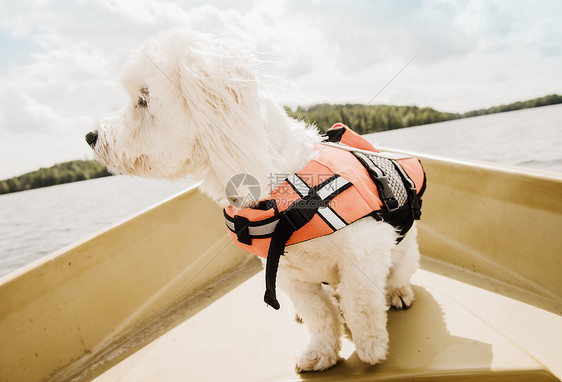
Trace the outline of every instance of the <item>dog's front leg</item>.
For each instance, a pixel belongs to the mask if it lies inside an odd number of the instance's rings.
[[[341,284],[339,289],[340,297],[340,303],[344,316],[345,322],[351,331],[357,354],[362,361],[372,365],[382,361],[386,358],[389,338],[386,326],[387,322],[387,308],[385,292],[385,285],[388,269],[387,262],[383,258],[390,259],[390,252],[385,256],[379,257],[380,262],[376,263],[367,260],[368,255],[355,257],[351,253],[342,260],[340,267]]]
[[[280,275],[278,283],[291,299],[297,312],[307,326],[310,334],[310,342],[299,357],[296,364],[297,371],[321,371],[329,368],[337,363],[341,346],[342,322],[339,310],[332,296],[322,287],[321,283],[311,283],[299,281]]]

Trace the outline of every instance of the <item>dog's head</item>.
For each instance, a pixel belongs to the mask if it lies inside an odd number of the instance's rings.
[[[254,73],[253,56],[231,42],[208,35],[182,31],[170,31],[147,42],[131,55],[122,72],[122,83],[129,97],[129,104],[119,112],[98,122],[96,129],[86,134],[86,140],[94,151],[97,158],[113,172],[160,178],[176,178],[199,171],[206,166],[206,172],[226,180],[243,169],[254,168],[259,172],[268,172],[267,154],[268,144],[265,136],[263,112]],[[256,158],[262,157],[261,161],[256,164]]]

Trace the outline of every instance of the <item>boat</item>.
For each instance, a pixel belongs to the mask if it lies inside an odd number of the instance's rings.
[[[416,300],[408,311],[389,310],[390,352],[387,361],[372,367],[360,361],[349,338],[344,338],[340,362],[325,372],[297,373],[294,368],[297,350],[307,343],[307,329],[296,321],[290,302],[280,291],[281,311],[274,311],[262,302],[264,275],[259,259],[238,249],[228,238],[221,210],[194,187],[149,209],[60,250],[0,280],[0,381],[296,381],[307,380],[330,381],[465,381],[469,380],[554,381],[562,379],[562,220],[562,174],[415,154],[422,162],[429,179],[419,229],[421,268],[412,279]]]

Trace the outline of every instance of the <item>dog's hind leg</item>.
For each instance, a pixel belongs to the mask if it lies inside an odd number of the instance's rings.
[[[298,281],[284,277],[280,273],[278,283],[286,294],[291,298],[297,312],[309,330],[311,340],[297,361],[296,367],[297,371],[319,371],[327,369],[336,364],[339,358],[338,354],[341,346],[342,322],[340,312],[331,295],[322,287],[321,283],[311,283]]]
[[[420,255],[416,239],[417,231],[415,223],[406,236],[392,251],[392,267],[389,274],[387,284],[387,294],[388,304],[398,309],[408,309],[414,300],[414,294],[410,284],[410,278],[417,269],[419,265],[419,259]]]
[[[356,256],[352,253],[344,253],[345,257],[340,265],[340,303],[346,323],[351,331],[353,340],[358,355],[361,360],[372,365],[382,361],[386,358],[389,338],[386,326],[387,320],[387,308],[385,292],[385,285],[390,263],[390,248],[382,251],[380,247],[375,256],[366,250],[361,254],[355,251]]]

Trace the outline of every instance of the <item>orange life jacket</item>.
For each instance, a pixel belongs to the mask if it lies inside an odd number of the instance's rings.
[[[279,259],[286,246],[330,234],[366,216],[387,222],[395,227],[399,234],[398,240],[402,239],[412,225],[414,220],[420,218],[421,196],[425,188],[425,175],[420,162],[416,158],[388,153],[379,153],[368,141],[342,124],[337,124],[327,131],[326,140],[317,148],[318,153],[302,170],[289,176],[263,200],[250,208],[237,208],[230,206],[223,211],[231,239],[240,248],[267,259],[265,301],[276,309],[280,308],[275,293],[275,281]]]

